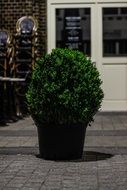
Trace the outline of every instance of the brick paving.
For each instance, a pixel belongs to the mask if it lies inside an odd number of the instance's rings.
[[[96,115],[95,120],[91,127],[88,127],[86,136],[83,155],[82,159],[77,160],[65,161],[49,161],[42,159],[37,158],[36,156],[38,153],[38,142],[36,128],[33,121],[30,116],[13,123],[10,123],[6,126],[0,126],[0,190],[126,190],[127,188],[127,113],[101,113]]]

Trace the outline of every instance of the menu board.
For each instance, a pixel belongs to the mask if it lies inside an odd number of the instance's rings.
[[[89,56],[90,54],[90,13],[89,8],[85,9],[81,9],[57,9],[56,12],[56,47],[67,47],[72,49],[76,49],[88,54]]]
[[[66,46],[73,49],[78,49],[83,50],[82,43],[82,31],[80,21],[81,21],[81,17],[77,16],[78,17],[74,16],[66,16],[65,19],[65,27],[63,31],[63,34],[65,42],[65,46]]]

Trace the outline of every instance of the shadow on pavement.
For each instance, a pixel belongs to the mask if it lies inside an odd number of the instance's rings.
[[[5,148],[0,148],[0,155],[18,155],[16,154],[25,155],[34,155],[39,158],[43,160],[43,158],[40,158],[38,152],[38,148],[36,147],[9,147],[7,148],[3,147]],[[102,160],[106,160],[114,156],[113,154],[109,154],[97,152],[91,151],[85,151],[84,150],[83,155],[81,159],[71,160],[56,160],[57,163],[57,161],[60,162],[89,162]]]
[[[109,154],[97,152],[91,151],[84,151],[83,154],[82,158],[74,161],[77,162],[89,162],[102,160],[106,160],[114,156],[113,154]]]
[[[69,160],[63,159],[64,160],[55,159],[57,160],[53,159],[53,160],[57,162],[91,162],[103,160],[106,160],[114,156],[113,154],[109,154],[97,152],[91,151],[86,151],[82,153],[84,154],[83,155],[81,159],[73,159]],[[43,160],[44,158],[42,157],[38,154],[37,153],[36,157]],[[47,158],[46,160],[48,160]]]
[[[114,156],[113,154],[109,154],[97,152],[91,151],[85,151],[84,150],[83,155],[81,159],[69,160],[58,160],[58,162],[93,162],[102,160],[106,160]]]

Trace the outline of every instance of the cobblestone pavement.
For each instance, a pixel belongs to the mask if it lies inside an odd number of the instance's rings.
[[[95,116],[95,121],[92,125],[92,127],[88,127],[85,142],[84,151],[82,159],[77,160],[65,161],[49,161],[42,159],[37,158],[36,156],[38,153],[38,142],[36,128],[31,117],[27,117],[14,123],[10,123],[6,126],[0,126],[0,190],[126,190],[127,188],[127,113],[102,113]]]

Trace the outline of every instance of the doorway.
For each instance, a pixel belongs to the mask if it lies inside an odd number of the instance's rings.
[[[116,3],[110,3],[101,1],[97,1],[93,0],[83,3],[85,1],[79,1],[69,0],[71,1],[62,0],[59,4],[58,0],[53,1],[49,0],[48,3],[48,52],[51,52],[52,49],[56,47],[67,47],[75,49],[78,49],[86,54],[90,57],[100,72],[100,76],[103,82],[102,87],[104,91],[104,98],[102,106],[102,111],[127,111],[127,3],[121,3],[116,0]]]

